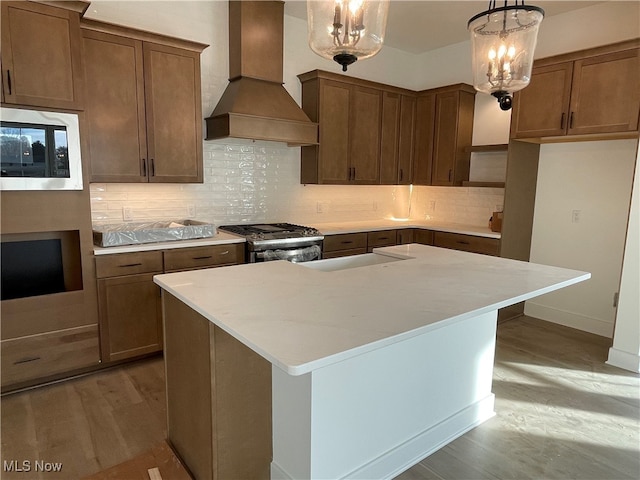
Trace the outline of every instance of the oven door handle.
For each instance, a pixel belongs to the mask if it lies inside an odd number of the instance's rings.
[[[256,258],[260,261],[287,260],[295,263],[321,259],[321,248],[317,245],[313,245],[306,247],[291,250],[283,249],[266,250],[261,252],[256,252]]]

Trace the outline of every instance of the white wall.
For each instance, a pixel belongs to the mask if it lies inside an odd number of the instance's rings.
[[[614,342],[609,351],[608,363],[615,366],[640,373],[640,151],[638,151],[636,163],[633,192],[628,224],[623,268],[620,285],[620,299],[617,311],[614,332]]]
[[[637,140],[617,140],[613,141],[589,142],[541,145],[530,260],[537,263],[559,266],[591,272],[592,278],[587,282],[528,301],[525,310],[526,314],[608,337],[612,337],[615,314],[613,295],[618,291],[637,144]],[[576,210],[580,216],[576,223],[572,216]]]

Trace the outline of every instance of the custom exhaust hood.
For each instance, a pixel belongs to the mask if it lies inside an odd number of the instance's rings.
[[[292,98],[283,85],[284,1],[240,1],[230,0],[229,5],[229,84],[211,116],[206,119],[207,129],[206,140],[231,137],[238,138],[284,142],[290,145],[308,145],[317,144],[318,128]]]

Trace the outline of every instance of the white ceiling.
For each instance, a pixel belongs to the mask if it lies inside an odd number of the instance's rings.
[[[467,22],[472,16],[487,9],[489,1],[464,1],[391,0],[385,39],[385,44],[408,52],[418,54],[445,46],[462,42],[468,39]],[[547,17],[586,7],[603,2],[599,1],[582,1],[552,0],[540,1],[524,2],[544,8]],[[285,14],[306,20],[306,1],[285,1]],[[503,5],[503,1],[497,0],[497,5]]]

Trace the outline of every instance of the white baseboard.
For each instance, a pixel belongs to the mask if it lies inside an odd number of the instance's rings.
[[[613,324],[602,320],[567,311],[561,310],[536,303],[528,300],[525,304],[525,315],[533,317],[590,333],[609,338],[613,338]]]
[[[635,354],[615,349],[612,346],[609,350],[608,360],[604,363],[623,369],[631,371],[636,373],[640,373],[640,355]]]
[[[395,477],[429,455],[435,452],[460,436],[494,416],[494,406],[495,396],[491,394],[438,424],[422,432],[370,462],[362,466],[342,478],[353,480],[387,479]]]
[[[494,408],[495,396],[492,394],[468,407],[436,425],[420,433],[370,462],[361,466],[342,478],[351,480],[390,479],[410,468],[421,460],[487,420],[495,416]],[[274,462],[271,462],[271,480],[295,480],[290,475]]]

